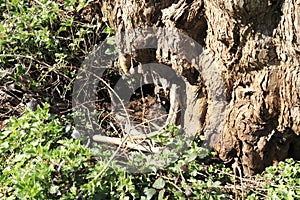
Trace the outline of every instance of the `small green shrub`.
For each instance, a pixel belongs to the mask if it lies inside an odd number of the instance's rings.
[[[88,0],[78,0],[58,1],[44,0],[34,1],[20,0],[6,1],[0,0],[0,80],[1,90],[7,90],[8,94],[2,102],[9,102],[11,108],[0,110],[0,121],[14,115],[18,115],[19,107],[33,99],[42,102],[47,102],[52,105],[59,105],[57,110],[61,111],[70,109],[71,103],[72,84],[75,78],[77,71],[86,55],[108,35],[114,32],[102,22],[101,13],[99,6],[99,2]]]
[[[8,125],[1,134],[0,149],[0,167],[1,175],[0,181],[1,185],[0,192],[2,197],[14,199],[19,198],[41,199],[63,197],[75,197],[77,193],[78,188],[87,181],[85,176],[81,176],[88,171],[88,165],[90,165],[91,154],[89,150],[81,145],[78,141],[68,139],[63,126],[53,115],[49,114],[49,105],[46,104],[42,109],[39,105],[36,111],[26,110],[23,116],[19,118],[15,118],[11,119]]]
[[[79,140],[75,140],[70,137],[70,131],[66,133],[64,124],[55,116],[49,113],[49,105],[45,103],[43,107],[38,106],[36,111],[27,110],[20,118],[14,118],[10,119],[7,126],[0,134],[0,197],[7,199],[123,199],[185,199],[189,198],[210,199],[226,199],[241,198],[254,199],[268,198],[273,199],[298,199],[300,193],[299,162],[289,159],[284,162],[280,162],[277,167],[270,167],[261,175],[251,177],[242,181],[238,177],[234,177],[233,172],[223,164],[219,164],[212,160],[214,154],[203,148],[195,141],[190,148],[186,150],[178,160],[164,169],[142,174],[129,174],[116,166],[114,162],[108,162],[111,155],[106,152],[98,151],[96,156],[91,150],[82,145]]]
[[[0,196],[7,199],[23,198],[32,199],[74,199],[79,196],[85,199],[98,198],[106,199],[109,198],[116,199],[137,198],[148,199],[155,197],[160,199],[173,198],[182,198],[186,197],[185,192],[192,188],[200,194],[204,191],[215,191],[214,185],[202,185],[197,182],[197,176],[201,171],[201,164],[197,162],[197,156],[194,155],[201,149],[195,146],[184,155],[182,160],[180,160],[166,170],[162,170],[158,173],[153,172],[145,174],[132,175],[127,173],[114,166],[112,162],[106,170],[105,165],[109,158],[104,155],[96,155],[101,157],[102,161],[97,161],[89,149],[80,144],[79,140],[71,139],[59,119],[49,113],[49,105],[46,104],[42,107],[38,106],[37,111],[26,110],[24,114],[19,118],[12,118],[0,136],[1,137],[0,146],[0,169],[1,173],[0,178]],[[182,169],[183,166],[188,166],[189,172]]]
[[[282,162],[279,162],[278,166],[272,166],[267,168],[264,173],[264,177],[266,178],[266,181],[263,187],[269,190],[267,194],[269,198],[274,199],[300,199],[300,162],[292,159],[286,159],[285,162],[281,161]]]
[[[88,23],[80,23],[82,11],[85,7],[90,6],[91,1],[68,1],[62,2],[46,0],[34,1],[17,0],[15,1],[4,1],[0,2],[0,9],[1,13],[0,17],[2,21],[0,24],[0,52],[2,52],[0,56],[0,64],[4,67],[4,63],[8,68],[14,64],[28,64],[34,62],[45,66],[52,65],[64,66],[77,63],[80,64],[84,57],[99,40],[101,32],[95,30],[98,29],[101,31],[102,21],[92,21]],[[30,60],[26,62],[22,60],[25,59]],[[94,38],[92,40],[87,38]]]

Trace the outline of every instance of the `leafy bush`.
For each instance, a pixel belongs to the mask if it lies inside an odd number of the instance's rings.
[[[0,121],[9,117],[20,114],[24,104],[33,99],[40,102],[48,102],[56,113],[70,109],[71,105],[71,99],[72,83],[75,77],[77,71],[85,57],[92,49],[96,45],[105,38],[108,29],[102,21],[99,2],[95,1],[85,0],[56,1],[44,0],[34,1],[20,0],[6,1],[0,0],[0,80],[1,90],[6,90],[6,96],[0,96],[0,102],[6,102],[4,109],[0,104]],[[5,109],[8,107],[12,109]]]
[[[12,118],[6,127],[0,135],[0,197],[7,199],[25,198],[32,199],[126,199],[134,198],[141,199],[184,199],[188,198],[215,199],[241,198],[242,194],[249,199],[259,199],[267,196],[273,199],[286,199],[299,198],[300,189],[299,168],[300,163],[290,159],[285,162],[280,162],[278,166],[267,168],[263,175],[240,179],[234,175],[230,169],[213,160],[213,155],[201,157],[207,150],[200,147],[198,142],[194,142],[191,148],[186,151],[179,160],[164,169],[142,174],[128,174],[109,160],[111,156],[103,152],[95,156],[90,149],[82,145],[79,140],[75,140],[70,137],[70,132],[66,130],[60,119],[49,113],[49,105],[45,103],[43,107],[38,106],[36,111],[26,110],[21,118]]]
[[[188,159],[197,159],[194,152],[192,157],[188,156],[191,152],[186,155],[184,160],[179,161],[176,165],[170,166],[169,171],[162,171],[161,174],[152,173],[140,175],[130,175],[123,171],[119,168],[111,167],[106,170],[104,165],[108,158],[102,157],[103,161],[96,161],[89,149],[80,144],[79,140],[71,139],[59,119],[49,113],[49,105],[45,104],[42,109],[39,105],[35,112],[27,109],[22,117],[18,118],[12,118],[5,129],[1,134],[1,140],[0,144],[1,150],[0,170],[1,172],[0,180],[1,186],[0,190],[1,196],[9,199],[20,198],[49,199],[57,198],[66,199],[73,199],[80,194],[84,198],[107,198],[132,197],[150,199],[153,195],[157,195],[161,197],[184,197],[184,190],[180,187],[188,188],[195,184],[196,180],[189,181],[181,178],[181,183],[177,186],[176,180],[180,175],[187,174],[181,168]],[[192,178],[197,176],[200,164],[190,163]],[[206,185],[205,187],[198,185],[195,189],[201,191],[206,188],[213,190],[213,186]],[[196,151],[195,147],[192,151]]]
[[[0,52],[3,52],[0,58],[0,64],[10,66],[10,64],[22,64],[19,60],[29,59],[43,65],[57,65],[64,66],[76,63],[80,64],[82,59],[100,39],[101,28],[102,24],[99,18],[87,18],[88,14],[96,15],[98,13],[88,13],[82,14],[85,8],[92,5],[90,1],[64,1],[66,2],[44,0],[36,1],[14,0],[16,1],[1,1],[0,7],[2,22],[0,25]],[[84,20],[86,21],[90,20],[89,23],[80,23]],[[96,31],[98,28],[100,31]]]
[[[295,161],[292,159],[286,159],[286,161],[284,162],[279,162],[278,166],[272,166],[267,168],[264,173],[264,177],[266,178],[266,181],[263,187],[267,189],[268,189],[268,196],[273,199],[300,199],[300,162]]]
[[[2,195],[7,198],[10,197],[44,199],[57,197],[67,193],[69,197],[76,195],[76,186],[85,181],[85,177],[81,177],[80,173],[85,171],[91,157],[89,150],[80,145],[78,141],[73,141],[67,138],[63,128],[58,119],[54,119],[54,116],[49,114],[49,104],[43,108],[38,107],[35,113],[27,109],[22,117],[11,119],[8,125],[1,134],[1,160],[0,164],[1,177],[0,181],[2,186],[0,190]]]

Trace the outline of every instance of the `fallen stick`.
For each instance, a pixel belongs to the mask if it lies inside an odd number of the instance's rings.
[[[161,153],[161,152],[163,148],[161,147],[153,147],[137,144],[127,141],[122,145],[123,149],[125,147],[136,150],[146,152],[154,153],[156,154]],[[107,143],[109,144],[120,145],[122,144],[124,140],[123,138],[111,137],[100,135],[94,135],[93,138],[94,141],[99,142]]]

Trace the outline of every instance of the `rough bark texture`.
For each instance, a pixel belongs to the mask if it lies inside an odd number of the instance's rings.
[[[265,167],[273,164],[287,157],[293,157],[300,160],[300,89],[299,63],[300,53],[300,0],[270,1],[265,0],[259,1],[252,0],[248,1],[190,0],[181,0],[177,1],[167,0],[162,2],[151,0],[132,1],[122,0],[104,0],[101,5],[103,15],[117,31],[131,30],[144,26],[175,28],[191,37],[205,48],[205,52],[215,59],[213,61],[196,64],[176,60],[174,56],[148,50],[138,51],[129,57],[137,62],[145,62],[154,61],[167,64],[188,80],[191,86],[202,87],[208,91],[199,96],[195,109],[199,112],[198,131],[203,131],[207,125],[208,116],[213,115],[214,109],[210,109],[213,105],[208,102],[210,89],[207,85],[203,85],[201,74],[197,65],[210,66],[214,62],[222,75],[225,87],[227,105],[223,130],[219,130],[220,135],[212,144],[214,148],[219,154],[220,158],[228,162],[236,158],[242,166],[244,174],[251,174],[262,171]]]

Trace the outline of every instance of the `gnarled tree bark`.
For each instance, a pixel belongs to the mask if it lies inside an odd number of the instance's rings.
[[[264,168],[288,157],[300,159],[300,89],[299,63],[300,53],[300,0],[285,0],[274,1],[268,0],[256,1],[252,0],[248,1],[241,0],[235,1],[203,0],[167,0],[163,1],[147,0],[133,1],[121,0],[103,0],[101,4],[103,16],[117,32],[135,29],[142,26],[173,28],[178,30],[192,38],[204,47],[205,53],[211,55],[213,61],[199,64],[206,66],[215,63],[221,73],[225,88],[227,102],[224,125],[218,136],[211,144],[218,153],[221,159],[228,162],[237,157],[243,168],[243,173],[250,174],[261,172]],[[214,105],[208,102],[209,94],[209,87],[200,81],[204,79],[199,72],[199,65],[176,60],[173,55],[169,55],[145,49],[137,52],[129,57],[137,62],[145,63],[154,61],[170,65],[179,74],[186,78],[190,85],[196,86],[208,91],[199,96],[195,109],[200,113],[198,119],[198,131],[203,131],[207,125],[208,116],[213,114],[214,110],[209,107]]]

